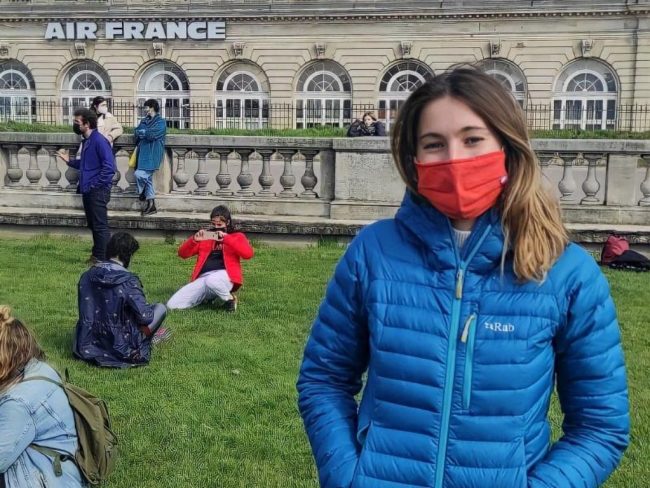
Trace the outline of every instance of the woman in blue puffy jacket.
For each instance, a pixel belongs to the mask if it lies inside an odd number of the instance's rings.
[[[525,118],[515,99],[488,75],[468,66],[445,72],[415,91],[404,105],[392,130],[392,154],[408,190],[396,217],[367,226],[355,239],[336,268],[308,340],[298,382],[299,405],[323,487],[544,488],[600,487],[619,463],[629,440],[629,410],[625,368],[614,304],[606,280],[592,257],[581,248],[569,242],[557,202],[543,188],[539,166],[528,139]],[[557,389],[564,417],[562,438],[551,444],[547,416],[553,387]],[[361,391],[364,372],[368,374],[359,406],[354,398]]]

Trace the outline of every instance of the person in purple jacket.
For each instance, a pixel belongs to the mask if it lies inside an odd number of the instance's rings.
[[[83,206],[87,221],[87,225],[92,232],[93,238],[93,246],[89,263],[93,264],[106,259],[106,246],[110,236],[108,225],[107,206],[110,200],[113,177],[116,171],[115,159],[109,142],[97,129],[97,115],[89,109],[79,108],[74,113],[73,131],[77,134],[83,136],[80,152],[76,158],[72,159],[66,154],[60,153],[59,157],[72,167],[79,171],[79,184],[78,191],[82,196]]]

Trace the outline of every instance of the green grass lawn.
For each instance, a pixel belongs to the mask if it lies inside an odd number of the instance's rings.
[[[120,371],[93,368],[71,358],[71,335],[76,319],[76,283],[89,253],[90,241],[76,238],[0,239],[0,303],[8,303],[35,331],[55,367],[69,369],[73,381],[103,397],[108,403],[122,448],[117,470],[107,485],[111,488],[244,487],[317,487],[316,474],[296,406],[295,381],[305,340],[328,279],[343,249],[332,244],[295,250],[256,245],[257,256],[245,265],[246,284],[239,294],[240,306],[236,315],[207,307],[169,314],[167,325],[174,330],[173,339],[157,350],[150,365],[144,368]],[[649,275],[608,271],[618,308],[627,357],[632,404],[633,440],[622,466],[606,487],[625,488],[647,486],[650,467],[650,379],[650,333],[647,328],[650,294]],[[132,270],[140,275],[150,301],[165,301],[189,276],[193,263],[176,258],[176,245],[155,241],[144,241],[132,264]],[[560,424],[556,407],[553,413],[554,426]]]

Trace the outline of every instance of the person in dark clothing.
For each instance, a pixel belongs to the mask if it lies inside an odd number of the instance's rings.
[[[78,108],[74,114],[73,129],[75,133],[83,136],[83,140],[78,158],[70,158],[68,154],[59,153],[59,157],[72,167],[79,171],[79,185],[78,192],[82,194],[83,206],[87,221],[87,225],[92,232],[93,238],[93,247],[89,262],[93,264],[106,259],[106,246],[110,235],[108,227],[107,205],[109,204],[113,177],[116,171],[115,159],[109,142],[97,129],[97,115],[92,111],[85,108]]]
[[[138,242],[129,233],[119,232],[112,236],[107,247],[108,261],[98,263],[82,274],[79,282],[78,295],[79,319],[76,326],[73,348],[75,357],[99,366],[123,368],[148,364],[150,359],[152,343],[156,343],[166,339],[171,335],[170,331],[161,326],[165,318],[167,310],[162,303],[150,304],[146,301],[141,282],[138,277],[127,270],[132,256],[139,248]]]
[[[143,202],[142,211],[143,216],[155,214],[157,210],[155,204],[155,191],[153,181],[153,174],[159,169],[164,157],[164,153],[166,130],[166,121],[159,115],[160,105],[156,99],[150,99],[144,102],[144,108],[146,115],[135,130],[134,135],[137,151],[137,157],[136,170],[134,174],[140,200]]]
[[[361,120],[357,119],[350,126],[347,133],[347,137],[381,136],[386,136],[385,126],[382,122],[378,121],[372,112],[365,112]]]

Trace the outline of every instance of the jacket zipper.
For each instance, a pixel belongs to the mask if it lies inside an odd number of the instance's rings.
[[[463,409],[465,410],[469,409],[471,390],[471,386],[473,367],[473,363],[474,343],[476,327],[475,327],[477,315],[473,312],[468,318],[465,324],[463,332],[461,336],[461,342],[466,344],[466,350],[464,376],[463,387]]]
[[[487,225],[485,229],[467,257],[466,261],[461,261],[456,274],[456,278],[454,299],[452,304],[451,325],[449,336],[449,342],[447,354],[446,371],[443,395],[443,403],[441,417],[441,426],[439,440],[439,446],[436,461],[436,466],[434,488],[442,488],[444,479],[444,474],[448,437],[454,381],[456,356],[458,340],[458,333],[460,325],[460,314],[462,302],[465,270],[489,233],[492,227],[491,225]]]

